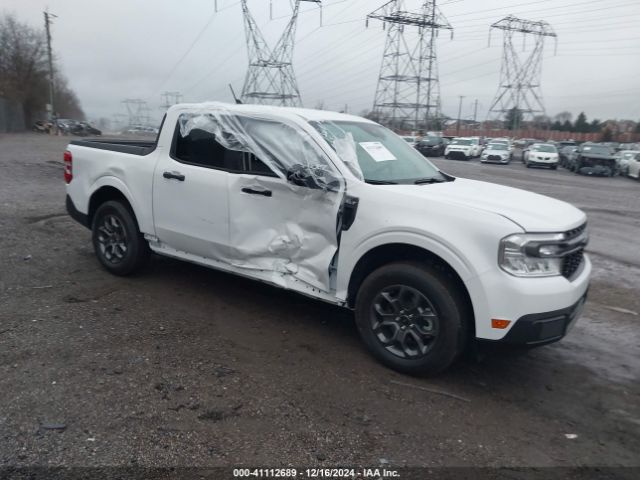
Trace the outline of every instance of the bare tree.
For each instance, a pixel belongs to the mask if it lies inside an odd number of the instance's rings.
[[[21,106],[24,114],[25,127],[34,121],[45,116],[46,105],[48,101],[48,73],[46,47],[46,40],[43,32],[20,22],[12,15],[0,16],[0,96],[17,103]],[[55,68],[55,83],[54,97],[57,104],[56,109],[62,115],[80,118],[84,116],[77,97],[57,68]]]

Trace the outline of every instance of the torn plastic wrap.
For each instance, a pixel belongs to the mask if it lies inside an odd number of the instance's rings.
[[[352,134],[343,130],[342,128],[333,122],[327,121],[313,121],[312,125],[334,149],[339,157],[356,177],[361,180],[364,180],[364,176],[358,161],[357,146]]]
[[[228,181],[229,203],[229,248],[224,252],[212,252],[213,257],[239,268],[269,272],[269,281],[288,288],[291,282],[300,281],[314,288],[329,292],[330,278],[329,267],[338,247],[336,227],[338,213],[344,194],[344,178],[308,132],[293,122],[284,119],[233,110],[215,105],[198,111],[190,110],[179,117],[180,134],[184,136],[197,129],[214,134],[217,141],[227,149],[252,154],[270,168],[276,176],[249,174],[230,174]],[[270,197],[242,194],[243,189],[272,192]]]

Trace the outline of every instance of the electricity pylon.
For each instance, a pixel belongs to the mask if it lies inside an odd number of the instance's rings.
[[[146,101],[139,99],[126,99],[121,102],[126,106],[128,117],[128,125],[132,126],[149,125],[149,108]]]
[[[301,98],[292,65],[292,61],[300,2],[305,1],[320,4],[322,0],[295,0],[291,17],[273,50],[268,46],[247,5],[247,0],[241,0],[244,21],[249,63],[241,96],[241,100],[246,103],[270,104],[284,106],[302,106]]]
[[[438,31],[442,29],[453,31],[452,27],[436,6],[436,0],[423,1],[420,10],[416,12],[405,11],[405,0],[391,0],[367,16],[367,21],[372,18],[383,21],[384,28],[388,27],[385,48],[373,106],[373,110],[379,120],[394,128],[412,129],[417,130],[430,128],[441,115],[440,93],[435,42]],[[409,38],[409,32],[405,31],[406,27],[417,27],[417,39]]]
[[[489,35],[493,29],[503,30],[503,52],[499,88],[489,110],[489,116],[496,120],[505,120],[510,111],[512,125],[509,126],[514,130],[518,130],[521,121],[532,120],[538,114],[545,114],[541,88],[541,82],[542,62],[545,37],[554,37],[557,46],[557,35],[546,21],[529,21],[512,16],[508,16],[491,25]],[[519,33],[523,33],[523,52],[519,54],[514,43],[514,38]],[[530,51],[526,50],[526,40],[529,36],[533,38],[533,47]]]
[[[179,91],[170,92],[166,91],[160,94],[162,99],[163,99],[163,103],[160,108],[164,110],[168,109],[172,106],[180,103],[183,96]]]

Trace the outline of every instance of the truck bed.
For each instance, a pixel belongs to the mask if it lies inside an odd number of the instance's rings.
[[[80,146],[105,150],[134,155],[143,156],[150,154],[156,149],[157,141],[132,140],[110,139],[89,139],[87,140],[72,140],[69,144]]]

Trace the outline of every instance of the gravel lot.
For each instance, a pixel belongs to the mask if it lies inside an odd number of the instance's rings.
[[[504,166],[435,159],[435,163],[451,174],[519,187],[569,201],[588,212],[591,232],[590,252],[596,269],[585,314],[566,340],[520,355],[491,352],[479,360],[463,360],[437,379],[408,378],[381,367],[363,350],[349,312],[247,280],[168,259],[156,257],[145,273],[134,278],[115,278],[101,269],[93,256],[89,232],[65,215],[61,156],[68,139],[25,134],[0,136],[0,466],[30,465],[255,466],[323,466],[351,464],[405,466],[640,466],[640,243],[640,184],[625,178],[590,178],[559,170],[527,169],[519,162]]]

